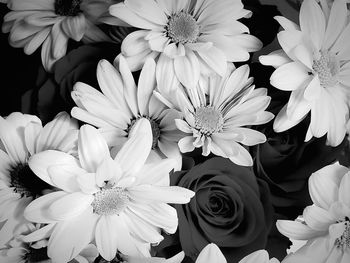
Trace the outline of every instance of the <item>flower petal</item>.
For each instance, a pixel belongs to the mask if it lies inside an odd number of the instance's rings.
[[[226,259],[217,245],[213,243],[210,243],[202,249],[196,260],[196,263],[205,263],[210,262],[223,263],[227,263]]]
[[[115,159],[120,165],[125,173],[132,175],[139,171],[144,164],[151,150],[152,143],[153,139],[151,127],[150,122],[144,118],[140,118],[134,125],[132,130],[130,131],[128,140],[123,146],[116,156]]]
[[[105,158],[109,157],[109,150],[107,144],[97,129],[89,125],[83,125],[80,129],[78,141],[78,152],[80,161],[84,169],[89,172],[96,172],[97,168]]]
[[[117,252],[118,245],[118,241],[122,241],[118,237],[118,233],[115,226],[119,221],[114,219],[118,216],[110,216],[102,215],[96,225],[95,238],[96,245],[99,252],[104,259],[108,261],[112,261],[115,257]]]

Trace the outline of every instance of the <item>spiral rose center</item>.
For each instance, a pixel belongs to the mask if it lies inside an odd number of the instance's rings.
[[[64,16],[75,16],[79,13],[81,12],[80,7],[82,0],[55,0],[54,9],[55,7],[55,12],[57,15]]]
[[[181,43],[181,44],[197,42],[196,41],[199,35],[199,27],[195,19],[189,14],[184,12],[180,12],[180,13],[170,16],[167,26],[165,27],[168,37],[175,43]]]
[[[345,223],[345,229],[343,233],[340,237],[335,240],[335,246],[343,251],[347,249],[350,249],[350,222],[348,221],[346,222]]]
[[[329,52],[321,51],[320,56],[319,58],[314,60],[313,63],[312,68],[315,74],[317,74],[319,78],[320,82],[320,84],[324,87],[332,87],[338,83],[338,78],[339,68],[340,70],[339,62],[334,54],[333,54]]]
[[[194,115],[195,119],[195,128],[201,132],[203,134],[208,136],[214,133],[221,131],[223,127],[224,121],[221,112],[216,109],[210,106],[206,106],[204,107],[197,108]]]
[[[111,215],[120,214],[127,206],[130,200],[128,195],[124,188],[118,187],[114,188],[105,188],[98,192],[94,194],[94,199],[92,203],[92,205],[94,212],[95,213],[99,215]]]
[[[14,186],[14,191],[19,194],[23,197],[36,197],[43,194],[41,193],[46,189],[52,188],[45,182],[35,175],[29,167],[28,164],[23,164],[21,163],[12,167],[9,172],[10,178],[10,183],[13,188]]]

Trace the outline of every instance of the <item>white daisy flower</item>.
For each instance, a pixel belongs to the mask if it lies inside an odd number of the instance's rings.
[[[292,91],[289,101],[276,117],[274,124],[275,132],[281,132],[287,130],[302,121],[309,112],[311,112],[311,121],[306,136],[306,140],[310,140],[313,136],[318,138],[327,134],[327,143],[332,146],[337,146],[343,141],[346,129],[346,124],[349,118],[350,84],[350,51],[348,43],[350,42],[350,25],[347,13],[348,9],[344,0],[335,0],[329,14],[314,0],[305,0],[302,4],[300,12],[300,27],[294,23],[283,17],[275,17],[284,29],[277,36],[282,49],[260,57],[260,62],[265,65],[271,65],[276,68],[270,79],[272,85],[281,90]]]
[[[15,237],[11,240],[6,248],[0,250],[0,262],[13,263],[27,263],[29,262],[52,263],[52,260],[48,257],[47,252],[47,240],[45,239],[40,240],[34,243],[28,243],[23,241],[25,235],[27,235],[34,231],[38,230],[38,224],[36,227],[34,224],[28,223],[29,224],[22,225]],[[87,263],[93,263],[98,256],[98,252],[96,246],[92,244],[88,244],[81,252],[78,256],[74,258],[74,262]]]
[[[26,54],[30,55],[42,45],[41,54],[42,62],[44,67],[47,71],[51,70],[54,63],[65,55],[69,39],[88,42],[109,41],[109,37],[102,32],[97,26],[99,16],[103,14],[108,8],[112,4],[118,1],[92,0],[15,0],[8,0],[7,6],[11,11],[5,15],[2,29],[4,33],[10,32],[9,39],[9,43],[14,47],[23,47]]]
[[[43,128],[40,120],[35,116],[14,112],[4,119],[0,116],[0,138],[1,142],[0,151],[0,222],[5,222],[0,231],[0,249],[13,237],[14,231],[25,221],[23,217],[23,212],[26,206],[35,198],[43,194],[45,190],[51,188],[49,185],[42,181],[32,172],[28,165],[28,158],[35,154],[48,149],[56,149],[73,154],[76,149],[76,145],[78,130],[77,122],[69,117],[68,113],[61,113],[56,116],[54,120],[48,123]]]
[[[53,230],[49,240],[48,249],[48,256],[58,262],[67,262],[73,258],[88,244],[94,240],[98,250],[102,257],[109,261],[116,257],[117,250],[124,255],[139,257],[143,256],[150,257],[149,250],[149,244],[159,243],[163,238],[160,233],[161,229],[169,233],[175,233],[178,223],[176,210],[166,203],[187,203],[195,193],[184,188],[169,185],[169,173],[174,168],[175,162],[171,159],[166,159],[154,163],[144,164],[151,150],[152,143],[151,124],[144,118],[136,123],[128,140],[120,150],[114,159],[112,159],[106,143],[98,131],[90,125],[83,125],[80,130],[78,144],[79,161],[70,155],[57,151],[46,151],[32,157],[29,162],[30,167],[43,180],[61,190],[43,196],[33,201],[25,211],[25,216],[29,221],[41,223],[48,223]],[[33,241],[35,235],[40,236],[34,232]]]
[[[188,135],[181,139],[178,144],[181,152],[188,152],[192,151],[196,148],[202,147],[202,153],[205,157],[211,152],[216,155],[228,158],[233,162],[239,165],[250,166],[254,163],[249,153],[241,144],[250,146],[265,142],[266,138],[264,134],[244,126],[264,124],[274,118],[273,114],[265,111],[270,102],[270,98],[267,94],[267,90],[263,88],[254,89],[253,78],[249,77],[249,68],[247,64],[236,69],[232,68],[228,69],[224,77],[214,76],[210,76],[207,81],[201,82],[197,89],[188,90],[187,94],[181,90],[177,93],[178,97],[178,102],[183,110],[184,119],[176,119],[176,127]],[[204,90],[208,90],[208,95],[205,94]]]
[[[179,140],[183,135],[175,126],[175,119],[180,117],[180,112],[168,108],[153,96],[153,91],[156,87],[155,72],[155,63],[153,59],[148,59],[141,71],[137,87],[126,61],[121,56],[118,70],[113,67],[107,60],[101,60],[97,67],[97,77],[102,93],[91,87],[83,83],[77,83],[74,87],[72,94],[72,98],[78,106],[73,108],[71,112],[73,117],[97,127],[106,140],[108,145],[114,148],[111,152],[117,152],[121,146],[127,139],[128,135],[140,118],[147,118],[151,124],[153,137],[152,150],[153,157],[159,159],[167,157],[176,159],[178,163],[176,170],[181,169],[182,158],[179,150],[177,144]]]
[[[202,249],[195,262],[196,263],[206,263],[210,262],[221,263],[227,263],[227,261],[220,249],[216,244],[212,243],[210,243]],[[279,263],[279,261],[275,258],[269,259],[269,255],[267,251],[265,250],[258,250],[248,255],[239,261],[238,263]]]
[[[121,53],[127,60],[132,71],[140,70],[147,57],[159,58],[157,63],[166,63],[170,71],[166,73],[174,76],[185,86],[189,88],[195,87],[199,79],[200,73],[206,73],[215,72],[222,76],[226,73],[227,62],[245,61],[249,59],[249,53],[260,49],[262,45],[261,41],[249,34],[249,29],[237,20],[244,17],[249,17],[250,11],[244,9],[241,0],[199,0],[195,1],[185,0],[174,1],[160,0],[127,0],[109,8],[110,14],[118,18],[129,25],[140,29],[128,35],[124,40],[121,47]]]
[[[121,255],[117,254],[116,262],[131,263],[181,263],[185,256],[184,252],[183,251],[179,253],[170,258],[166,259],[165,258],[153,257],[148,258],[142,257],[136,257]]]
[[[278,220],[276,225],[280,232],[291,239],[309,241],[294,253],[289,254],[283,263],[319,263],[317,262],[342,263],[349,262],[350,258],[350,197],[349,193],[350,185],[350,169],[337,163],[325,167],[312,174],[309,179],[309,191],[313,204],[305,208],[303,212],[302,221],[300,217],[294,221],[284,220]]]

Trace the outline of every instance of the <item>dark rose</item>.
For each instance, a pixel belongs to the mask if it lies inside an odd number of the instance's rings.
[[[343,150],[345,145],[345,140],[339,147],[331,147],[326,145],[326,138],[313,138],[307,142],[304,141],[307,130],[310,123],[310,118],[308,115],[303,121],[294,127],[282,133],[275,133],[273,130],[273,121],[265,125],[257,126],[256,129],[265,134],[267,138],[266,142],[251,148],[251,153],[253,157],[255,174],[259,177],[266,181],[269,185],[272,196],[272,203],[277,213],[284,214],[288,218],[293,220],[300,214],[306,206],[312,203],[309,195],[308,186],[308,178],[312,173],[333,162],[339,159]],[[258,86],[263,86],[268,87],[268,94],[272,99],[268,109],[267,110],[277,115],[280,110],[288,101],[290,93],[279,90],[269,85],[269,77],[274,69],[271,67],[265,67],[253,62],[252,69],[252,73]]]
[[[111,63],[120,51],[120,45],[109,43],[97,43],[99,44],[84,45],[73,49],[62,58],[55,63],[52,73],[47,73],[42,66],[39,70],[36,87],[28,91],[22,98],[22,112],[38,115],[44,123],[50,121],[58,112],[63,111],[70,112],[71,108],[75,105],[70,95],[74,85],[78,81],[86,83],[98,89],[96,74],[96,68],[100,59],[108,59]]]
[[[194,167],[186,172],[186,171],[177,172],[172,175],[171,184],[176,185],[190,189],[196,192],[196,194],[187,205],[175,205],[178,214],[179,224],[178,230],[180,243],[182,248],[188,256],[195,260],[201,250],[209,243],[216,243],[220,248],[229,262],[237,262],[246,255],[258,249],[264,248],[267,241],[267,237],[272,221],[272,208],[269,199],[269,193],[267,185],[259,179],[257,180],[251,168],[239,166],[224,158],[217,157],[208,160],[201,164]]]

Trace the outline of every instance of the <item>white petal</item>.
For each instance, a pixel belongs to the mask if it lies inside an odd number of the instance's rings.
[[[261,64],[265,65],[269,65],[274,67],[277,68],[281,66],[290,62],[291,62],[291,60],[282,49],[281,49],[274,51],[267,55],[263,55],[259,57],[259,60]]]
[[[212,262],[221,263],[225,263],[227,262],[224,256],[217,245],[213,243],[210,243],[202,249],[196,260],[196,263],[203,263]]]
[[[200,50],[196,51],[201,58],[210,68],[221,76],[224,76],[225,72],[226,72],[227,64],[226,58],[222,51],[217,48],[213,46],[208,50]]]
[[[309,179],[309,192],[313,202],[318,206],[326,210],[328,210],[332,203],[338,200],[338,188],[340,181],[343,176],[347,171],[347,168],[336,163],[335,164],[329,165],[324,167],[311,175]]]
[[[151,150],[152,143],[153,139],[151,127],[150,123],[146,118],[142,118],[135,123],[133,128],[130,132],[128,141],[126,142],[118,153],[115,159],[121,166],[123,171],[127,173],[132,175],[138,171],[144,164]]]
[[[24,133],[26,146],[31,156],[37,152],[36,150],[36,146],[37,140],[42,129],[42,127],[41,123],[34,122],[30,122],[25,128]]]
[[[282,16],[275,16],[274,19],[282,26],[284,30],[300,30],[300,28],[297,24],[286,18]]]
[[[308,74],[307,68],[302,64],[298,62],[291,62],[286,64],[285,64],[278,68],[274,71],[270,78],[271,85],[272,85],[281,90],[290,91],[305,87],[310,78]]]
[[[174,65],[175,73],[181,83],[186,87],[191,89],[196,87],[195,86],[197,85],[199,78],[200,74],[199,67],[199,63],[197,58],[193,51],[192,51],[188,49],[186,51],[186,55],[184,56],[176,57],[174,60]]]
[[[48,255],[53,261],[62,263],[64,262],[68,262],[77,256],[92,240],[93,235],[95,227],[97,220],[97,215],[93,214],[92,209],[87,209],[82,213],[78,216],[75,217],[70,220],[63,221],[57,224],[49,240],[48,247]]]
[[[136,85],[132,74],[128,66],[126,61],[123,56],[120,56],[119,61],[119,71],[122,77],[124,85],[123,90],[125,99],[133,115],[134,116],[138,116],[139,111],[137,101],[137,94]]]
[[[327,231],[330,225],[336,222],[336,218],[335,218],[327,211],[314,205],[310,206],[308,206],[304,209],[303,213],[303,217],[307,225],[311,228],[315,230],[322,231]]]
[[[193,196],[194,196],[194,192],[190,190],[181,187],[173,186],[169,187],[163,186],[143,185],[139,185],[129,188],[128,191],[130,192],[131,198],[136,198],[140,202],[161,202],[177,204],[181,204],[188,203]]]
[[[156,24],[162,25],[162,26],[166,25],[167,21],[168,20],[166,15],[161,9],[157,3],[153,0],[146,0],[142,1],[134,0],[125,0],[124,2],[126,7],[127,7],[135,13],[143,18]]]
[[[49,167],[48,168],[48,172],[50,176],[52,183],[57,187],[58,187],[67,192],[76,192],[80,189],[76,179],[77,177],[78,176],[86,173],[86,171],[76,166],[61,164],[63,165],[53,165]]]
[[[51,204],[60,198],[68,194],[62,191],[58,191],[43,196],[36,199],[31,202],[26,208],[24,212],[24,217],[28,220],[33,222],[42,223],[51,223],[56,221],[51,217],[51,216],[49,212],[49,208]]]
[[[89,125],[83,125],[80,129],[78,141],[78,152],[80,161],[84,169],[89,172],[95,172],[102,161],[109,156],[109,150],[107,144],[104,140],[102,136],[97,129]]]
[[[108,216],[102,215],[104,216],[101,216],[98,222],[97,221],[95,236],[96,245],[100,254],[105,260],[112,261],[116,255],[118,245],[118,241],[122,241],[118,239],[118,235],[117,230],[114,224],[118,224],[119,220],[113,220],[117,217],[115,216]]]
[[[69,16],[64,19],[61,23],[61,27],[64,33],[68,35],[68,36],[76,41],[80,41],[84,35],[86,26],[85,17],[81,12],[79,15],[75,16]]]
[[[320,51],[323,40],[325,32],[325,18],[321,8],[315,1],[311,1],[307,0],[309,1],[304,1],[301,7],[300,12],[299,19],[300,17],[300,23],[301,31],[305,34],[309,36],[316,49]]]
[[[48,150],[34,155],[29,159],[28,164],[32,171],[42,180],[51,185],[56,186],[51,180],[50,176],[48,172],[48,167],[56,165],[66,165],[75,167],[80,168],[80,164],[78,160],[72,156],[66,153],[61,152],[52,150]]]
[[[265,250],[258,250],[248,255],[238,262],[241,263],[273,263],[269,261],[269,256],[267,251]]]
[[[142,168],[135,177],[137,178],[137,185],[147,184],[156,185],[163,185],[165,186],[170,184],[169,182],[169,178],[171,170],[173,170],[176,164],[174,160],[172,159],[163,159],[156,163],[150,163],[143,166]]]
[[[323,231],[317,231],[312,229],[306,225],[302,223],[297,221],[281,220],[277,220],[276,226],[280,233],[292,239],[301,240],[308,240],[317,236],[322,235]]]
[[[287,114],[287,106],[289,105],[285,105],[280,111],[276,117],[273,124],[273,128],[275,132],[281,132],[285,131],[298,124],[303,118],[302,117],[299,119],[295,118],[289,118]]]
[[[147,59],[140,74],[138,84],[137,93],[137,97],[139,108],[139,109],[141,116],[147,116],[148,114],[148,107],[149,101],[156,84],[155,69],[156,65],[154,60],[152,58],[148,58],[150,59]]]
[[[343,177],[341,183],[340,181],[339,194],[339,201],[340,201],[346,205],[350,208],[350,190],[349,192],[350,186],[350,172],[347,172]]]
[[[183,138],[178,142],[178,145],[181,152],[185,153],[186,152],[191,152],[195,149],[194,144],[193,145],[195,139],[191,136],[187,136]]]
[[[111,5],[109,8],[109,12],[111,15],[116,17],[134,27],[148,29],[155,29],[159,27],[160,26],[140,16],[127,7],[124,3],[117,3],[119,4]]]
[[[94,198],[93,195],[89,195],[79,192],[68,194],[60,198],[52,203],[49,207],[49,213],[52,218],[59,221],[64,220],[68,220],[77,216],[84,212],[91,204]]]
[[[149,34],[149,30],[137,30],[127,35],[124,39],[121,46],[121,53],[125,56],[133,56],[139,54],[144,51],[148,49],[149,49],[148,41],[145,40],[145,37]]]
[[[105,186],[105,182],[107,181],[118,182],[122,175],[122,171],[120,165],[111,158],[109,157],[105,159],[104,159],[100,165],[98,167],[96,173],[96,184],[100,187],[101,187]]]

